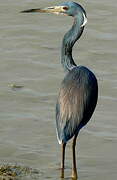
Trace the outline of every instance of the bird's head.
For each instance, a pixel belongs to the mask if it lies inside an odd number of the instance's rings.
[[[22,13],[30,13],[37,12],[44,13],[48,13],[61,14],[75,17],[76,16],[80,15],[82,19],[82,23],[81,26],[85,26],[86,22],[87,24],[87,19],[85,10],[84,9],[80,4],[73,2],[66,2],[64,3],[63,3],[57,6],[53,6],[44,8],[30,9],[22,11]]]

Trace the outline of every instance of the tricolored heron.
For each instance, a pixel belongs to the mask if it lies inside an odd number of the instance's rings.
[[[60,6],[55,6],[44,8],[31,9],[23,11],[21,11],[25,13],[36,12],[51,13],[62,14],[74,17],[74,22],[72,27],[65,35],[63,39],[61,51],[61,63],[66,72],[65,78],[62,82],[57,102],[56,107],[56,127],[58,140],[61,145],[62,143],[62,150],[61,173],[61,177],[64,178],[64,169],[65,149],[67,141],[73,138],[72,150],[73,154],[73,158],[72,177],[73,179],[77,179],[77,174],[76,161],[75,150],[76,140],[80,130],[90,119],[93,113],[97,103],[98,93],[98,87],[97,80],[94,74],[87,67],[81,66],[77,66],[74,61],[72,55],[72,48],[75,43],[80,37],[84,29],[84,27],[87,22],[87,18],[86,13],[84,9],[80,4],[73,2],[66,2],[59,5]]]

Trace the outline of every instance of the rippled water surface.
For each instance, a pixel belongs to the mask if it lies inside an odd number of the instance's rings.
[[[70,27],[72,23],[72,18],[68,17],[43,14],[21,14],[20,11],[29,8],[42,7],[55,5],[65,1],[31,0],[0,0],[0,163],[14,163],[38,169],[40,174],[40,179],[43,180],[49,179],[54,180],[59,180],[60,152],[60,147],[57,142],[55,128],[55,106],[60,84],[64,76],[64,73],[59,60],[60,54],[61,41],[64,34]],[[98,79],[99,85],[99,98],[98,105],[92,119],[85,128],[81,132],[77,144],[77,161],[79,180],[115,180],[117,177],[117,94],[117,10],[117,4],[116,0],[104,0],[100,1],[94,0],[87,1],[80,0],[79,2],[85,7],[88,17],[88,23],[80,41],[75,46],[73,51],[75,60],[78,64],[85,65],[94,71]],[[65,175],[66,179],[70,179],[71,171],[71,144],[69,143],[67,148],[66,167]],[[16,90],[11,86],[14,84],[24,86]]]

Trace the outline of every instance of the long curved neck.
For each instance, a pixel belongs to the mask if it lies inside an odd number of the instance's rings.
[[[81,18],[78,16],[77,15],[74,19],[74,23],[72,27],[65,35],[63,39],[61,53],[61,63],[65,71],[70,71],[73,67],[77,66],[76,65],[72,57],[72,48],[75,43],[80,37],[83,31],[84,27],[81,27]]]

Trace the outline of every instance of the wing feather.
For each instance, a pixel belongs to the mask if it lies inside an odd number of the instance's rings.
[[[81,69],[76,71],[74,69],[72,72],[68,73],[62,83],[59,94],[56,107],[56,119],[57,135],[59,143],[66,142],[71,138],[72,138],[74,134],[78,132],[82,126],[86,124],[90,118],[94,110],[97,100],[95,96],[97,87],[96,86],[96,80],[93,74],[88,75],[89,71],[88,69],[83,70]]]

